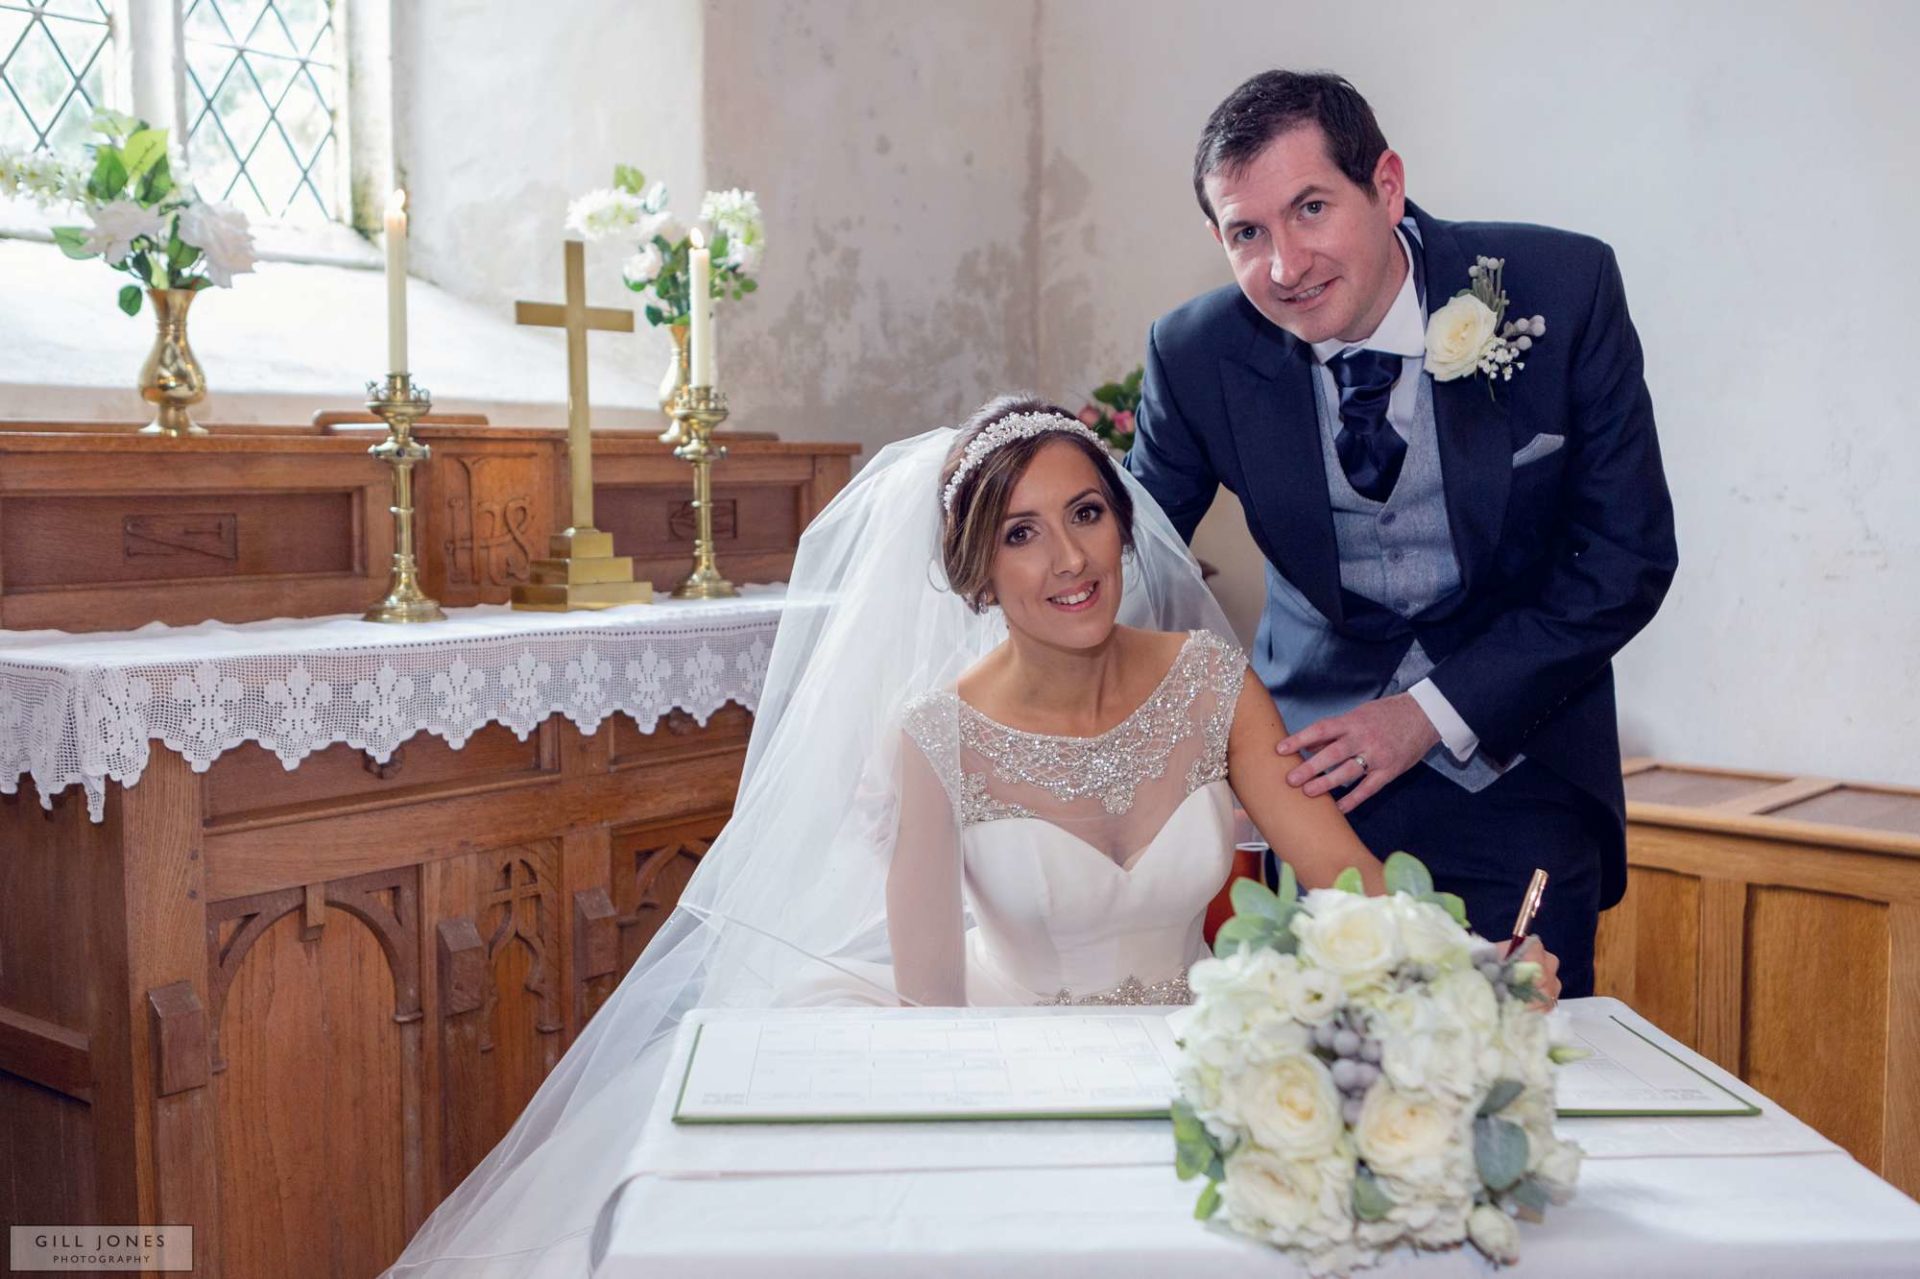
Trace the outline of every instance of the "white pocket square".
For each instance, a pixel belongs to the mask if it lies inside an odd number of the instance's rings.
[[[1540,433],[1536,435],[1522,448],[1512,455],[1511,466],[1516,469],[1550,455],[1565,445],[1565,436],[1557,434]]]

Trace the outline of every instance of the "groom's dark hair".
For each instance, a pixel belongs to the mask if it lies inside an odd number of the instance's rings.
[[[1304,123],[1318,124],[1324,136],[1330,159],[1349,180],[1366,190],[1370,198],[1375,194],[1372,175],[1387,143],[1368,102],[1345,78],[1328,72],[1295,72],[1272,69],[1249,78],[1216,107],[1206,122],[1195,154],[1193,181],[1196,196],[1209,221],[1218,223],[1205,188],[1205,177],[1220,170],[1236,175],[1278,136]]]

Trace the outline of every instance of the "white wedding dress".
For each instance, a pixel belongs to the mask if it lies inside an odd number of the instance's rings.
[[[962,673],[1006,638],[998,613],[974,614],[938,577],[942,468],[954,434],[943,429],[884,448],[803,534],[732,817],[647,949],[559,1063],[505,1138],[429,1218],[389,1273],[396,1279],[556,1279],[589,1273],[604,1209],[624,1179],[645,1168],[642,1137],[675,1031],[690,1010],[849,1002],[960,1005],[1185,1002],[1185,970],[1204,953],[1203,916],[1231,867],[1233,830],[1226,776],[1227,739],[1245,668],[1230,629],[1177,532],[1124,470],[1114,477],[1134,493],[1136,519],[1118,617],[1125,626],[1190,632],[1172,666],[1145,702],[1107,733],[1083,739],[1024,733],[990,720],[953,692]]]
[[[946,690],[921,697],[907,708],[904,727],[915,748],[904,752],[901,828],[888,885],[894,980],[901,995],[921,1004],[1188,1003],[1185,970],[1207,951],[1202,933],[1205,908],[1223,885],[1232,860],[1232,798],[1226,783],[1227,740],[1245,665],[1239,649],[1209,631],[1190,633],[1172,666],[1146,701],[1111,730],[1091,738],[1042,735],[1006,728]]]

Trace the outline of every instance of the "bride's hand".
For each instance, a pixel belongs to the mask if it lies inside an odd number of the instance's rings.
[[[1558,957],[1544,947],[1536,934],[1529,937],[1514,957],[1518,961],[1530,961],[1540,965],[1542,972],[1536,985],[1542,996],[1539,1006],[1549,1010],[1557,1003],[1561,990],[1561,983],[1558,976],[1559,962]]]

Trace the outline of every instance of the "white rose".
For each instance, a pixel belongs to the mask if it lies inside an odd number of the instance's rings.
[[[1490,1259],[1498,1263],[1509,1264],[1518,1260],[1518,1231],[1514,1221],[1504,1212],[1492,1205],[1483,1204],[1475,1207],[1469,1216],[1467,1225],[1469,1237],[1476,1247]]]
[[[1308,964],[1338,975],[1348,991],[1379,982],[1404,958],[1399,931],[1390,898],[1370,898],[1335,890],[1310,891],[1305,900],[1306,909],[1294,916],[1293,928],[1299,941],[1301,958]]]
[[[1298,1052],[1269,1063],[1251,1065],[1235,1074],[1225,1085],[1226,1102],[1239,1117],[1254,1141],[1267,1150],[1288,1158],[1311,1159],[1331,1153],[1344,1129],[1341,1098],[1327,1067],[1315,1056]]]
[[[1541,1012],[1516,1000],[1507,1000],[1502,1007],[1499,1036],[1502,1052],[1501,1075],[1517,1080],[1531,1089],[1551,1089],[1552,1065],[1549,1053],[1551,1046],[1547,1017]]]
[[[1425,369],[1438,381],[1451,380],[1473,373],[1487,346],[1494,339],[1497,320],[1493,312],[1478,298],[1468,293],[1456,296],[1431,315],[1425,341],[1426,348]]]
[[[1350,1156],[1337,1155],[1317,1160],[1288,1160],[1245,1144],[1225,1159],[1225,1179],[1221,1185],[1222,1204],[1230,1225],[1239,1232],[1272,1242],[1312,1249],[1349,1239],[1352,1233],[1350,1205],[1354,1164]]]
[[[1465,968],[1442,973],[1429,985],[1429,992],[1445,1024],[1471,1032],[1478,1038],[1490,1038],[1498,1027],[1501,1015],[1499,1001],[1491,984],[1477,969]]]
[[[622,278],[628,285],[637,289],[643,288],[657,278],[664,265],[664,258],[658,247],[649,240],[641,245],[638,251],[627,259],[622,266]]]
[[[1375,1084],[1366,1095],[1354,1136],[1359,1155],[1379,1177],[1395,1180],[1413,1188],[1446,1188],[1459,1180],[1459,1164],[1463,1154],[1471,1162],[1467,1122],[1471,1116],[1460,1107],[1406,1094],[1383,1082]],[[1419,1197],[1404,1190],[1396,1195],[1390,1187],[1389,1197],[1409,1204]]]
[[[1406,955],[1410,961],[1440,968],[1466,967],[1471,964],[1472,935],[1462,927],[1439,905],[1396,895],[1395,900]]]
[[[1299,970],[1286,993],[1287,1009],[1295,1020],[1309,1026],[1320,1024],[1335,1015],[1344,1004],[1344,991],[1339,975],[1323,969],[1307,968]]]
[[[145,237],[163,248],[166,237],[162,217],[157,210],[141,206],[133,201],[115,200],[89,210],[94,226],[87,234],[86,246],[88,250],[98,253],[107,264],[116,265],[128,257],[135,239]]]
[[[254,246],[246,216],[232,206],[196,201],[182,208],[179,215],[178,236],[184,243],[200,250],[207,276],[217,287],[231,287],[233,275],[253,272],[255,263]]]

